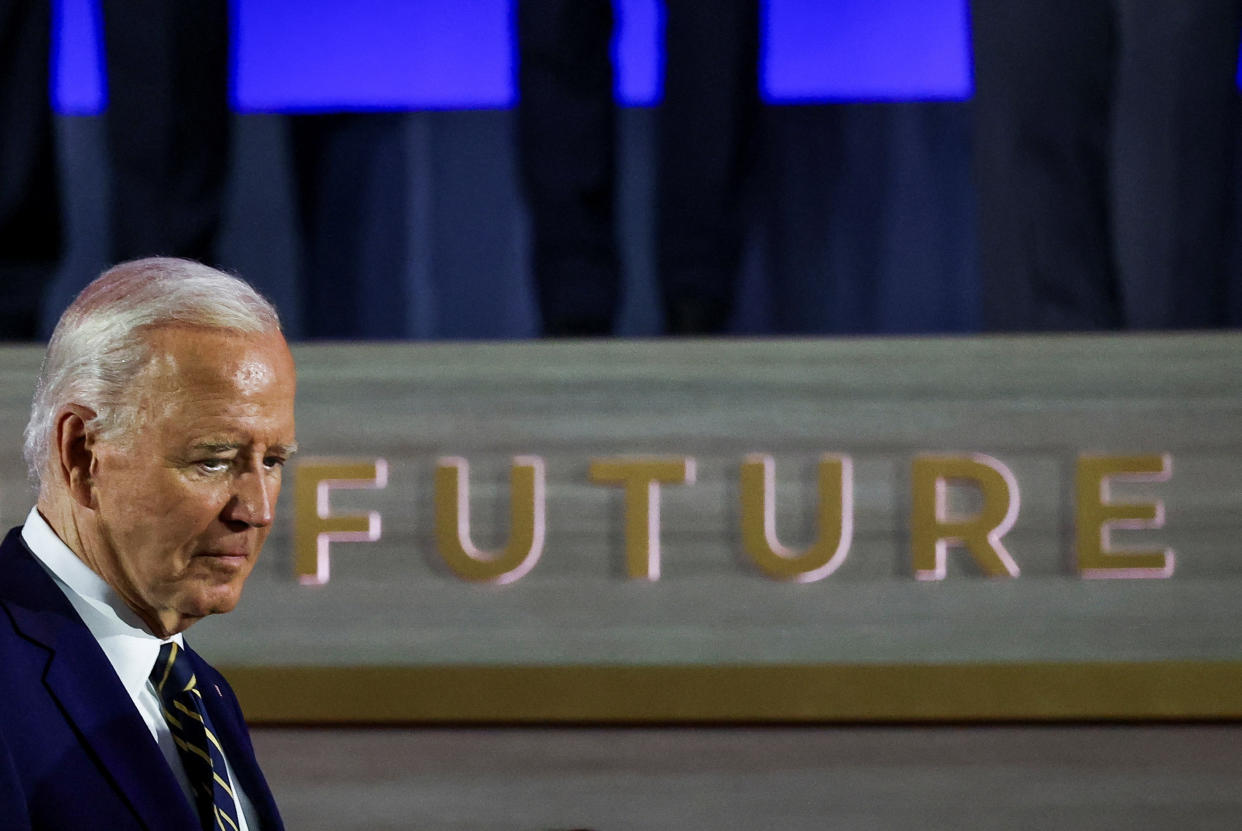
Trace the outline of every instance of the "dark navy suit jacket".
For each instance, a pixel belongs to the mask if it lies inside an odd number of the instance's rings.
[[[18,529],[11,530],[0,548],[0,827],[19,831],[78,831],[101,828],[110,831],[194,831],[199,821],[146,725],[103,652],[65,596],[25,546]],[[237,700],[225,679],[188,648],[209,714],[234,773],[255,809],[261,831],[284,829],[270,791],[259,768]]]

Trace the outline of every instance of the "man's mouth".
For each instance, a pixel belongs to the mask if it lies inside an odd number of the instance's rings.
[[[204,552],[198,555],[222,566],[239,566],[245,563],[249,558],[249,553],[244,549],[231,549],[233,550],[209,551]]]

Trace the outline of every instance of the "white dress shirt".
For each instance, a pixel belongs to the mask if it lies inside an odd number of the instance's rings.
[[[141,620],[107,584],[66,546],[35,508],[31,509],[22,531],[23,540],[65,595],[100,646],[143,719],[180,784],[190,805],[194,805],[190,784],[169,728],[162,714],[159,698],[149,677],[164,641],[151,634]],[[258,827],[253,807],[239,786],[226,757],[228,777],[240,807],[240,831]],[[183,646],[181,633],[169,639]]]

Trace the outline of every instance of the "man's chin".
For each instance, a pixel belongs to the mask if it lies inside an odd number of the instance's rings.
[[[240,583],[236,585],[230,584],[206,586],[192,596],[185,598],[179,607],[185,617],[200,619],[210,615],[227,613],[233,611],[239,603],[241,595],[241,587]]]

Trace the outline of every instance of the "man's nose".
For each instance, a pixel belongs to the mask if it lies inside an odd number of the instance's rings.
[[[234,496],[228,507],[228,519],[242,522],[253,527],[266,527],[272,524],[274,516],[274,503],[277,485],[261,467],[259,470],[247,470],[237,478]]]

